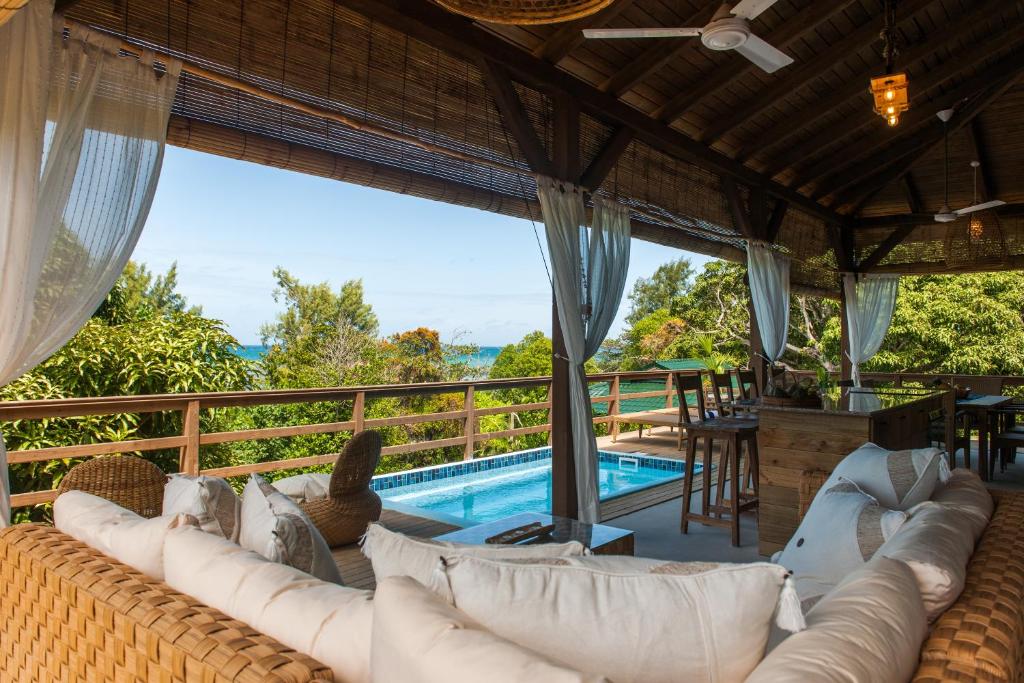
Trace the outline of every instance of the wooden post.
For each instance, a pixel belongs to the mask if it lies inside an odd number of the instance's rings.
[[[365,392],[359,391],[356,395],[354,400],[352,418],[355,424],[354,433],[358,434],[364,430],[365,418]]]
[[[571,420],[569,377],[570,370],[561,328],[558,317],[557,306],[553,303],[552,342],[553,342],[551,403],[550,415],[551,429],[550,434],[552,454],[552,514],[570,518],[578,518],[578,496],[576,484],[574,448]]]
[[[474,452],[476,428],[476,419],[474,413],[474,385],[468,385],[465,391],[464,409],[466,413],[464,433],[466,438],[466,443],[464,453],[464,460],[470,460],[473,458]]]
[[[200,434],[199,411],[199,401],[189,401],[186,408],[183,412],[183,436],[187,439],[186,443],[180,450],[180,457],[179,468],[182,473],[198,476],[200,467],[199,458],[199,440]]]
[[[848,380],[852,379],[852,363],[850,359],[850,342],[848,328],[848,314],[845,287],[840,286],[840,293],[841,321],[841,347],[840,351],[841,355],[840,361],[841,372],[839,377],[843,380]]]
[[[665,404],[665,408],[669,409],[673,408],[673,399],[674,395],[673,380],[673,374],[669,371],[666,375],[665,386],[666,397]]]
[[[610,386],[610,394],[611,400],[608,404],[609,407],[608,412],[609,416],[617,415],[621,412],[620,393],[620,378],[617,374],[612,380]],[[619,421],[613,418],[611,419],[612,443],[616,442],[619,435]]]
[[[768,377],[768,364],[764,357],[763,346],[749,285],[749,278],[745,277],[745,283],[747,287],[748,299],[749,334],[749,345],[750,349],[749,360],[750,369],[754,371],[759,395],[764,395],[764,390]]]

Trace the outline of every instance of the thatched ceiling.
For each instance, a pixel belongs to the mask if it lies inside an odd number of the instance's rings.
[[[971,203],[970,158],[983,160],[983,195],[1024,204],[1024,46],[1024,0],[899,0],[896,11],[903,48],[898,67],[910,73],[911,109],[895,130],[871,112],[867,81],[883,69],[876,38],[882,22],[881,0],[781,0],[752,23],[756,33],[794,57],[795,63],[769,76],[736,54],[710,52],[694,39],[585,41],[579,31],[586,27],[701,25],[720,3],[701,0],[618,0],[589,18],[561,25],[519,27],[480,25],[422,0],[83,0],[67,11],[70,17],[177,56],[280,97],[350,116],[405,138],[388,140],[205,78],[186,76],[180,90],[170,135],[171,143],[520,216],[537,216],[528,168],[576,179],[631,205],[638,237],[729,258],[739,258],[744,238],[772,236],[796,257],[795,279],[802,286],[834,291],[836,267],[871,267],[912,271],[1016,266],[1024,256],[1024,225],[1016,208],[986,214],[987,236],[977,243],[962,238],[964,220],[943,228],[925,219],[942,204],[941,125],[933,114],[950,105],[958,110],[950,124],[951,206]],[[464,153],[455,159],[407,143],[410,138]]]

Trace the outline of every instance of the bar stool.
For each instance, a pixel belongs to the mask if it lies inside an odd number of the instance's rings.
[[[684,476],[681,522],[681,533],[687,533],[690,520],[704,524],[731,528],[732,546],[740,546],[740,513],[758,507],[758,464],[757,437],[758,423],[756,418],[719,418],[692,425],[689,429]],[[690,504],[694,491],[696,451],[698,442],[702,442],[702,477],[701,506],[699,512],[690,512]],[[712,504],[710,491],[712,482],[711,464],[715,439],[721,440],[721,449],[716,496]],[[729,497],[725,498],[725,479],[729,472]],[[741,458],[745,447],[747,458]],[[741,460],[746,464],[741,473]]]
[[[677,446],[679,450],[683,450],[683,441],[687,439],[691,426],[707,419],[706,409],[703,392],[703,381],[700,374],[686,374],[677,371],[673,373],[679,407],[678,440]],[[691,416],[690,411],[693,407],[696,417]],[[692,405],[690,399],[692,395]]]
[[[724,373],[710,372],[713,391],[712,395],[716,409],[718,410],[719,416],[724,417],[733,413],[735,398],[731,373],[727,372]]]

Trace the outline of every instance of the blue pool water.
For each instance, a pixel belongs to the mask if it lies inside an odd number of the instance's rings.
[[[375,477],[372,486],[381,495],[385,507],[465,526],[492,521],[523,512],[549,512],[551,508],[551,459],[549,447],[530,451]],[[600,452],[599,484],[600,498],[604,500],[683,477],[683,462],[644,455]]]

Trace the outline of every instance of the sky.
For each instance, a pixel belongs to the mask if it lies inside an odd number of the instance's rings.
[[[260,327],[284,307],[273,301],[273,269],[280,265],[304,282],[328,282],[336,291],[346,279],[363,279],[366,301],[374,306],[383,335],[424,326],[439,330],[443,341],[495,346],[515,342],[533,330],[551,331],[551,291],[533,228],[528,221],[168,146],[154,204],[132,258],[161,273],[177,261],[180,291],[193,304],[201,305],[206,316],[221,319],[241,344],[258,344]],[[650,276],[659,265],[686,254],[697,268],[709,258],[633,239],[626,292],[637,278]],[[629,303],[624,299],[610,336],[620,333]],[[536,227],[543,242],[543,224]]]

